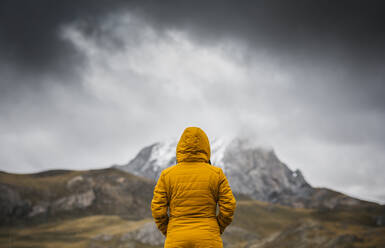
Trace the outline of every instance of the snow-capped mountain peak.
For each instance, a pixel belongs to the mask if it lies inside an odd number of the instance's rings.
[[[225,165],[224,161],[225,153],[228,147],[231,143],[232,141],[230,138],[226,137],[222,137],[220,138],[215,138],[210,142],[211,152],[211,156],[210,160],[213,165],[221,167],[225,170]]]
[[[152,151],[149,158],[150,163],[152,160],[153,164],[151,164],[155,167],[160,167],[158,168],[162,169],[166,168],[170,163],[170,160],[175,159],[177,141],[169,139],[170,140],[168,140],[164,142],[156,142],[152,148]]]
[[[250,196],[255,199],[274,202],[279,201],[283,202],[287,200],[287,195],[302,197],[307,195],[312,188],[305,180],[299,170],[293,171],[280,161],[271,147],[258,145],[250,139],[238,138],[220,137],[210,140],[211,154],[211,161],[212,165],[222,168],[225,173],[234,192]],[[142,176],[155,180],[158,178],[162,170],[176,163],[176,153],[177,139],[170,139],[165,141],[155,143],[142,149],[127,165],[117,166],[117,168]]]

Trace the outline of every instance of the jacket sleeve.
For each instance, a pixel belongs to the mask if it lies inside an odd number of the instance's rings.
[[[168,200],[167,193],[164,176],[162,172],[155,187],[151,204],[152,215],[159,230],[166,236],[169,217],[168,214],[168,204],[169,206]]]
[[[232,222],[233,217],[236,206],[236,201],[232,193],[230,186],[226,177],[222,170],[220,168],[219,183],[218,199],[219,213],[217,219],[220,229],[220,233],[222,234],[227,226]]]

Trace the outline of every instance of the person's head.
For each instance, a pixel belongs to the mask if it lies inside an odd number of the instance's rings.
[[[198,127],[189,127],[184,130],[181,136],[176,149],[176,157],[177,163],[186,162],[200,162],[211,163],[210,160],[211,153],[209,140],[207,136],[203,130]]]

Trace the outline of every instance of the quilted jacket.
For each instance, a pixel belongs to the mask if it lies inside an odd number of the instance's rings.
[[[210,164],[210,154],[211,154],[209,141],[205,133],[200,128],[194,127],[188,127],[184,131],[178,143],[176,150],[176,154],[177,164],[167,168],[162,171],[154,190],[153,198],[151,204],[152,214],[159,230],[166,236],[165,247],[169,248],[176,247],[223,247],[221,236],[227,226],[231,223],[236,206],[236,202],[226,177],[221,168],[216,167]]]

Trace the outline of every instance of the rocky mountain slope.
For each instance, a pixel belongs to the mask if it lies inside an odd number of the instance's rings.
[[[151,216],[149,204],[152,198],[152,193],[154,185],[153,181],[111,168],[107,169],[86,171],[49,171],[33,174],[13,174],[0,172],[0,224],[9,223],[13,221],[22,220],[34,221],[45,220],[50,217],[60,218],[98,214],[117,214],[128,219],[139,219]]]
[[[211,159],[212,164],[222,168],[227,176],[230,184],[234,193],[247,196],[257,200],[264,201],[298,207],[317,207],[333,208],[339,206],[350,206],[364,204],[371,204],[327,189],[321,189],[312,187],[305,179],[299,170],[292,170],[277,157],[273,149],[259,146],[254,146],[249,140],[245,139],[233,138],[235,139],[214,139],[211,143],[212,156]],[[158,142],[144,148],[127,164],[114,167],[131,173],[151,179],[155,181],[158,177],[163,169],[171,165],[175,164],[176,140],[170,140],[165,142]]]

